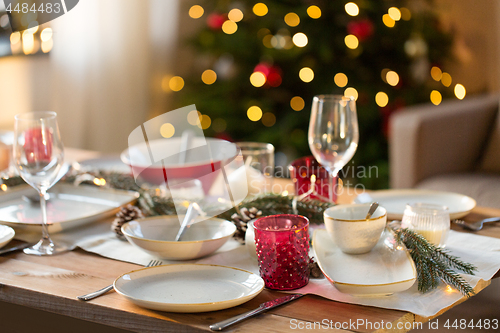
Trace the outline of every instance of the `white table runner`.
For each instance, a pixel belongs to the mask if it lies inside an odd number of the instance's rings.
[[[308,285],[292,292],[315,294],[332,300],[355,304],[406,311],[425,317],[430,317],[458,301],[462,296],[460,292],[446,288],[446,284],[441,284],[438,288],[425,294],[418,292],[416,282],[409,290],[388,296],[370,297],[351,296],[340,292],[328,282],[326,278],[311,279]],[[86,251],[117,260],[144,265],[154,258],[125,241],[118,240],[110,229],[110,223],[106,221],[101,221],[51,236],[55,242],[64,242],[73,248],[80,247]],[[475,287],[480,280],[490,280],[500,268],[500,239],[451,231],[448,238],[447,247],[453,255],[457,256],[462,260],[473,264],[479,269],[475,276],[463,274],[464,279]],[[241,268],[259,274],[257,261],[249,256],[246,247],[241,245],[236,240],[231,240],[211,256],[189,262],[209,264],[216,264]],[[15,238],[30,241],[35,241],[39,239],[40,235],[19,232]],[[180,263],[182,262],[163,260],[164,264]]]

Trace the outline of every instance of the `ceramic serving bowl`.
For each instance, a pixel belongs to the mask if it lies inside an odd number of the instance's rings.
[[[141,219],[129,222],[123,225],[121,229],[123,234],[130,243],[144,251],[156,257],[171,260],[187,260],[194,259],[206,256],[214,252],[230,239],[236,230],[235,225],[227,220],[212,218],[203,221],[197,222],[189,226],[184,233],[181,241],[174,241],[176,234],[180,228],[179,221],[179,217],[182,221],[183,216],[159,216]]]
[[[326,229],[334,242],[344,253],[353,254],[360,254],[369,252],[374,248],[381,236],[386,224],[387,218],[387,213],[385,208],[379,206],[370,219],[365,219],[367,212],[371,204],[350,204],[348,205],[338,205],[328,208],[324,213],[324,221]]]
[[[192,139],[189,150],[186,152],[185,163],[179,164],[182,141],[180,137],[176,138],[151,140],[147,143],[142,143],[131,146],[123,152],[120,157],[123,162],[131,167],[134,175],[139,176],[147,182],[154,184],[161,184],[165,182],[165,173],[169,180],[178,179],[200,179],[205,193],[207,193],[217,177],[218,173],[213,171],[219,169],[222,161],[229,161],[235,158],[238,153],[238,149],[235,144],[221,139],[197,137]]]

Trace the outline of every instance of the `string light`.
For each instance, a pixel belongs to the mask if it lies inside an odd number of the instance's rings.
[[[53,35],[53,31],[50,27],[46,27],[48,28],[43,29],[41,33],[40,34],[40,39],[44,42],[45,42],[51,39]]]
[[[352,35],[347,35],[344,40],[346,45],[349,49],[356,49],[359,45],[359,41],[357,37],[351,34]]]
[[[202,17],[204,13],[204,8],[199,5],[193,5],[189,10],[189,16],[194,19],[197,19]]]
[[[320,18],[322,13],[321,14],[321,10],[318,6],[312,5],[307,8],[307,13],[311,18],[316,19]]]
[[[266,76],[261,72],[255,72],[251,74],[250,79],[251,84],[256,87],[260,87],[264,85],[266,82]]]
[[[350,2],[345,4],[345,11],[351,16],[357,16],[359,13],[359,9],[358,5],[352,2]]]
[[[439,105],[442,101],[442,96],[440,92],[436,90],[433,90],[430,95],[430,101],[435,105]]]
[[[396,72],[392,71],[388,71],[386,75],[386,80],[388,84],[392,86],[396,86],[399,82],[399,76]]]
[[[344,96],[349,97],[353,97],[356,101],[358,98],[358,92],[355,88],[351,87],[348,88],[344,90]]]
[[[260,120],[262,117],[263,113],[260,107],[256,106],[251,106],[247,111],[247,116],[250,120],[255,122]]]
[[[20,41],[21,37],[21,36],[20,32],[13,32],[10,36],[10,41],[12,44],[16,44]]]
[[[253,13],[258,16],[265,16],[268,12],[268,7],[263,3],[258,3],[254,5],[253,9]]]
[[[23,32],[22,37],[22,47],[24,54],[28,55],[35,52],[35,44],[33,32],[32,34],[29,28]]]
[[[401,18],[401,13],[399,9],[395,7],[392,7],[388,9],[388,15],[395,21],[399,21]]]
[[[268,127],[272,127],[276,122],[276,117],[273,113],[269,112],[267,112],[263,114],[262,118],[262,122],[264,126]]]
[[[291,27],[295,27],[299,25],[300,24],[300,20],[299,16],[295,13],[292,12],[285,15],[284,20],[287,25]]]
[[[458,99],[462,100],[465,96],[466,95],[466,91],[465,87],[461,84],[456,84],[454,90],[455,95]]]
[[[304,47],[308,44],[308,40],[307,36],[303,33],[300,32],[295,34],[294,35],[292,39],[294,44],[298,47]]]
[[[200,124],[201,120],[201,116],[202,116],[200,112],[196,110],[195,110],[188,112],[187,119],[188,123],[194,126],[198,126]]]
[[[401,16],[402,19],[406,21],[409,21],[411,18],[411,13],[409,9],[405,7],[401,7],[403,8],[400,8]]]
[[[346,86],[348,82],[348,80],[347,76],[343,73],[337,73],[334,77],[334,81],[337,86],[342,88]]]
[[[380,107],[385,107],[388,103],[389,99],[387,94],[383,92],[378,92],[375,97],[376,104]]]
[[[42,40],[41,47],[43,53],[47,53],[50,52],[53,47],[53,41],[54,40],[50,39],[47,41],[43,41]]]
[[[295,96],[290,100],[290,104],[291,108],[295,111],[300,111],[305,107],[305,103],[304,99],[299,96]]]
[[[238,27],[236,23],[230,20],[226,20],[223,24],[222,27],[222,31],[227,34],[233,34],[237,31]]]
[[[312,81],[314,78],[314,72],[311,68],[307,67],[303,67],[299,72],[299,76],[302,81],[307,83]]]
[[[160,128],[160,133],[162,137],[167,138],[171,138],[175,133],[175,127],[170,123],[164,123]]]
[[[244,16],[243,13],[240,9],[235,8],[231,10],[230,10],[228,14],[229,21],[230,20],[234,22],[238,22],[242,20]]]
[[[202,115],[200,119],[200,123],[198,124],[198,128],[199,127],[204,130],[209,128],[211,124],[211,118],[207,115]]]
[[[270,34],[263,37],[263,43],[265,47],[269,48],[273,48],[273,46],[272,41],[274,36]]]
[[[173,91],[177,91],[175,92],[182,90],[184,86],[184,80],[182,77],[178,76],[173,76],[169,81],[169,88]]]
[[[209,85],[213,84],[216,80],[217,79],[217,75],[216,72],[210,69],[208,69],[203,72],[201,77],[203,82],[208,85]]]
[[[220,133],[225,131],[227,127],[227,125],[226,121],[222,118],[217,118],[213,121],[212,126],[213,130],[216,132]]]
[[[450,74],[443,71],[441,79],[441,83],[446,87],[447,87],[451,86],[452,82],[452,78]]]
[[[3,191],[7,191],[7,185],[5,184],[1,184],[0,187],[1,190]]]
[[[395,26],[395,21],[388,15],[390,14],[384,14],[382,18],[383,22],[387,27],[391,28]]]
[[[106,184],[106,180],[103,178],[94,178],[93,183],[97,186],[105,186]]]
[[[434,65],[431,69],[430,74],[431,72],[431,76],[434,80],[439,82],[441,79],[443,75],[443,74],[440,68],[435,66]]]

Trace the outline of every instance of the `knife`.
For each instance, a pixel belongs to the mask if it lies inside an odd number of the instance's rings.
[[[16,251],[21,250],[30,246],[34,244],[28,243],[23,243],[9,248],[1,249],[0,251],[0,255],[1,255],[12,252]]]
[[[211,330],[216,331],[220,331],[229,326],[261,313],[266,311],[304,296],[304,294],[294,294],[282,297],[269,301],[260,304],[258,308],[236,316],[209,326]]]

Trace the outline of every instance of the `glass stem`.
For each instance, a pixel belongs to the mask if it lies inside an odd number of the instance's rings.
[[[48,230],[47,220],[47,216],[46,201],[45,196],[47,192],[46,188],[41,188],[39,193],[40,197],[40,203],[42,214],[42,239],[45,241],[43,242],[52,243],[52,241],[50,238]]]
[[[329,172],[330,179],[329,194],[329,198],[331,202],[335,202],[334,197],[334,193],[335,189],[334,188],[335,186],[334,181],[338,174],[338,171],[332,171],[334,172]]]

